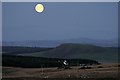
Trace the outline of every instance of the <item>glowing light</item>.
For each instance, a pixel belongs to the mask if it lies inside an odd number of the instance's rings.
[[[36,11],[40,13],[44,11],[44,6],[41,4],[37,4],[35,8]]]

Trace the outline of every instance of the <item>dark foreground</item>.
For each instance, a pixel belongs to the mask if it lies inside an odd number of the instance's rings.
[[[47,80],[51,79],[54,80],[58,80],[62,78],[62,80],[78,80],[76,79],[83,80],[101,80],[102,77],[102,80],[119,80],[118,77],[118,64],[103,64],[101,65],[90,66],[93,68],[89,69],[80,69],[79,66],[74,67],[70,67],[73,69],[65,69],[49,68],[24,68],[8,67],[3,67],[3,73],[2,71],[3,75],[2,74],[3,79],[1,80]]]
[[[82,79],[78,78],[80,79],[72,78],[63,78],[65,79],[60,78],[56,78],[50,79],[52,78],[47,79],[37,78],[5,78],[1,80],[62,80],[60,79],[65,80],[101,80],[101,78],[86,78],[88,79],[80,78]],[[102,80],[120,80],[119,78],[102,78]]]

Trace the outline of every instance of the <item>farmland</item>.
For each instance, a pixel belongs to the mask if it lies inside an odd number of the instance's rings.
[[[102,65],[97,65],[91,67],[93,68],[89,69],[80,69],[80,66],[71,66],[71,69],[57,69],[57,67],[51,68],[24,68],[8,67],[3,67],[3,79],[8,78],[33,78],[33,80],[36,78],[117,78],[118,76],[118,64],[100,64]]]

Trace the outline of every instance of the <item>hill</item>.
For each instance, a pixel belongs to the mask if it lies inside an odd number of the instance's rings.
[[[47,51],[52,49],[54,48],[48,48],[34,47],[30,47],[16,46],[2,46],[2,50],[3,54],[7,54],[11,55],[20,54],[32,53],[37,52]]]
[[[117,55],[118,57],[117,53],[118,49],[114,47],[101,47],[88,44],[84,44],[70,43],[64,43],[66,44],[61,44],[61,45],[55,48],[48,51],[38,52],[36,53],[24,54],[24,56],[34,56],[39,57],[37,56],[42,57],[57,58],[69,58],[67,59],[76,58],[74,59],[78,58],[89,59],[100,60],[113,61],[113,62],[117,60]]]
[[[96,39],[82,38],[72,38],[72,39],[58,40],[35,40],[21,41],[3,41],[2,44],[4,46],[24,46],[35,47],[33,46],[40,47],[56,47],[60,45],[60,44],[67,43],[73,43],[88,44],[92,44],[97,46],[108,47],[117,47],[118,45],[118,39],[117,38],[108,40],[102,40]]]

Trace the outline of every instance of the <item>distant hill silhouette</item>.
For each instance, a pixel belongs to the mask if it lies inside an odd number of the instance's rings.
[[[97,46],[89,44],[85,44],[71,43],[66,43],[62,44],[54,48],[47,48],[43,47],[45,48],[39,47],[27,47],[11,46],[3,46],[2,52],[4,53],[2,54],[16,55],[29,56],[40,57],[55,58],[60,58],[73,59],[71,58],[78,59],[89,59],[105,62],[114,62],[118,61],[118,48],[116,47],[105,47]]]
[[[100,60],[105,60],[112,61],[117,60],[117,56],[118,56],[117,54],[118,48],[114,47],[102,47],[96,46],[89,44],[85,44],[69,43],[65,43],[63,44],[62,44],[59,46],[55,48],[51,49],[47,51],[38,52],[25,54],[21,54],[19,55],[30,56],[41,57],[56,58],[69,58],[67,59],[76,58],[74,59],[79,58],[87,59]]]
[[[72,39],[58,40],[37,40],[23,41],[3,41],[3,46],[22,46],[37,47],[56,47],[60,45],[60,44],[67,43],[75,43],[86,44],[90,44],[98,46],[107,47],[117,47],[118,45],[118,39],[108,40],[99,40],[84,38],[75,38],[77,39]]]
[[[31,47],[17,46],[2,46],[2,50],[3,54],[13,55],[17,54],[21,54],[32,53],[38,52],[47,51],[52,49],[54,48],[45,48],[35,47]]]
[[[40,53],[40,55],[42,55],[48,57],[56,57],[63,58],[61,57],[66,58],[71,58],[76,55],[76,57],[79,56],[79,55],[84,53],[85,54],[89,53],[90,54],[96,54],[100,53],[98,54],[111,53],[115,53],[117,49],[118,48],[115,48],[101,47],[88,44],[83,44],[69,43],[64,43],[66,44],[61,44],[61,45],[55,48],[48,51],[46,51],[42,53]],[[38,54],[39,56],[39,52]]]

